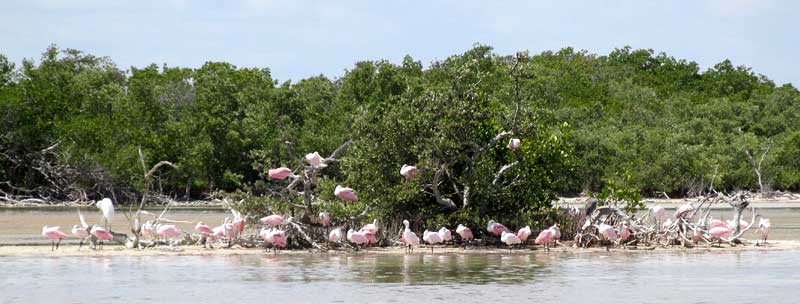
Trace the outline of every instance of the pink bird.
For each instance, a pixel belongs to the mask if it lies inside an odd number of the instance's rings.
[[[177,238],[181,236],[182,232],[180,228],[175,225],[169,224],[158,224],[156,227],[156,233],[160,236],[164,238],[166,240]]]
[[[520,139],[516,138],[512,138],[511,140],[510,138],[508,145],[507,143],[507,148],[512,150],[516,150],[517,149],[521,146],[521,142]]]
[[[551,242],[552,240],[554,247],[560,239],[561,237],[561,232],[557,224],[555,224],[549,228],[551,231]]]
[[[610,242],[606,244],[606,250],[608,251],[611,244],[617,240],[618,236],[614,228],[609,225],[603,223],[598,226],[596,225],[598,229],[599,234],[601,235],[603,239],[604,239]]]
[[[722,237],[723,237],[731,233],[732,229],[731,228],[726,226],[721,226],[723,227],[717,227],[711,228],[708,232],[712,239],[714,239],[718,240],[721,245]]]
[[[690,211],[694,210],[693,206],[690,204],[685,204],[680,207],[674,212],[673,216],[675,219],[687,216]]]
[[[362,231],[366,231],[370,232],[374,234],[377,233],[377,219],[374,219],[372,223],[364,225],[361,229]]]
[[[51,251],[57,249],[62,239],[69,237],[67,234],[59,230],[61,228],[57,226],[53,227],[43,226],[42,231],[42,235],[52,241]]]
[[[272,244],[278,248],[286,248],[287,246],[287,240],[285,232],[282,230],[278,230],[276,229],[272,234]]]
[[[362,229],[362,230],[358,232],[362,234],[367,238],[367,244],[377,244],[378,242],[376,236],[375,238],[375,233],[365,230]]]
[[[448,229],[446,227],[442,227],[438,232],[439,235],[443,242],[444,243],[448,242],[452,240],[452,232]]]
[[[239,233],[243,232],[244,228],[246,224],[246,220],[245,219],[240,217],[233,220],[232,224],[235,231]]]
[[[284,223],[284,219],[282,216],[278,215],[269,215],[271,216],[264,217],[259,220],[263,223],[263,224],[268,225],[275,227],[276,227]]]
[[[432,253],[433,251],[433,245],[440,243],[444,240],[439,236],[438,232],[425,230],[423,234],[423,240],[430,245],[431,251]]]
[[[499,223],[497,223],[492,220],[490,220],[487,226],[487,231],[495,235],[496,236],[501,236],[503,231],[504,232],[511,232],[507,227]]]
[[[654,219],[658,222],[663,222],[666,218],[667,217],[665,208],[659,205],[657,205],[650,208],[650,211],[653,215]]]
[[[473,234],[470,228],[467,227],[461,224],[460,223],[456,230],[456,233],[461,237],[462,241],[469,241],[473,239]]]
[[[418,174],[418,170],[416,166],[410,166],[405,164],[401,167],[400,172],[400,174],[406,178],[408,180],[416,178],[417,174]]]
[[[709,224],[711,228],[718,227],[724,227],[727,225],[722,220],[718,219],[712,219]]]
[[[325,163],[324,158],[322,158],[318,152],[314,152],[306,155],[305,156],[306,161],[314,168],[319,168],[319,169],[327,167]]]
[[[342,237],[342,232],[340,228],[336,228],[332,230],[331,230],[329,234],[328,240],[333,243],[338,243],[341,241]]]
[[[534,241],[535,244],[539,245],[543,245],[545,246],[545,250],[549,250],[549,243],[551,242],[552,236],[553,231],[550,229],[545,229],[540,232],[537,236]]]
[[[268,175],[270,179],[282,180],[287,178],[288,177],[292,176],[292,170],[288,168],[284,167],[279,167],[281,168],[269,169],[268,171]]]
[[[356,232],[352,229],[349,229],[347,235],[347,240],[357,246],[365,244],[367,244],[369,241],[366,236],[363,232]]]
[[[522,243],[525,243],[532,233],[532,232],[529,226],[527,226],[518,230],[517,234],[516,234]]]
[[[226,234],[225,223],[222,224],[222,225],[215,227],[212,229],[212,233],[208,236],[213,239],[218,239],[223,238]]]
[[[103,228],[98,226],[93,226],[93,227],[90,232],[93,236],[95,236],[100,242],[101,246],[103,241],[109,241],[113,240],[113,236],[110,232]]]
[[[203,236],[213,235],[213,231],[209,226],[202,222],[198,222],[195,227],[194,229]]]
[[[358,198],[356,194],[353,189],[347,187],[343,187],[339,185],[337,185],[334,192],[335,195],[345,202],[354,202],[358,201]]]
[[[323,227],[326,227],[330,225],[331,221],[331,219],[329,213],[324,211],[319,213],[320,223]]]
[[[620,242],[624,242],[630,239],[631,233],[627,226],[628,225],[622,224],[624,225],[620,228],[619,235]]]
[[[420,242],[419,238],[415,233],[410,230],[410,224],[408,220],[404,220],[403,223],[405,228],[404,228],[401,239],[406,247],[406,252],[413,252],[413,248],[419,246]]]
[[[696,245],[700,239],[702,236],[702,232],[699,227],[693,227],[691,238]]]

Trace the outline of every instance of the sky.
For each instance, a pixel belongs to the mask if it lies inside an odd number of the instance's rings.
[[[269,67],[277,80],[294,80],[322,74],[338,78],[357,61],[384,59],[399,63],[406,54],[426,64],[466,51],[478,43],[492,46],[499,55],[525,50],[533,53],[570,47],[602,55],[620,47],[651,49],[678,58],[698,62],[703,70],[726,59],[765,75],[780,85],[786,83],[800,84],[800,0],[732,0],[530,1],[348,1],[258,0],[202,1],[178,0],[0,0],[0,52],[16,63],[25,58],[38,60],[48,45],[77,49],[99,56],[109,56],[122,70],[152,64],[197,68],[207,61],[226,61],[241,67]]]

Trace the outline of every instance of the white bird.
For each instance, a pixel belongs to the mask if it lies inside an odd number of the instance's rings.
[[[532,232],[529,226],[526,226],[518,230],[517,235],[521,242],[526,242],[532,233]]]
[[[518,236],[513,233],[503,231],[500,239],[502,242],[509,246],[509,251],[511,251],[513,245],[521,244],[521,242],[522,242]]]
[[[431,252],[433,252],[433,245],[437,244],[442,242],[442,239],[438,233],[439,232],[434,232],[426,230],[425,230],[423,234],[423,240],[429,244],[431,248]]]
[[[665,208],[659,205],[657,205],[650,208],[650,211],[653,215],[654,219],[655,219],[659,222],[663,222],[666,218],[666,212]]]
[[[408,220],[404,220],[403,223],[405,227],[402,235],[402,239],[403,243],[407,246],[406,251],[412,251],[413,253],[413,247],[417,246],[418,248],[420,241],[418,237],[415,233],[410,230],[410,225]]]
[[[113,203],[110,199],[106,198],[102,199],[96,203],[96,207],[100,209],[102,213],[103,217],[103,219],[105,222],[104,227],[108,227],[109,226],[107,225],[111,223],[114,216],[114,207]]]
[[[306,161],[314,168],[323,168],[327,167],[327,164],[325,164],[325,160],[318,152],[314,152],[312,153],[306,154],[305,157]]]
[[[445,243],[452,240],[452,232],[448,229],[446,227],[442,227],[438,232],[440,238],[441,238],[443,243]]]
[[[514,150],[518,149],[521,145],[521,143],[520,139],[516,138],[512,138],[507,145],[507,148],[510,149]]]
[[[336,228],[332,230],[331,230],[329,234],[329,241],[333,243],[338,243],[341,241],[343,233],[342,232],[341,228]]]

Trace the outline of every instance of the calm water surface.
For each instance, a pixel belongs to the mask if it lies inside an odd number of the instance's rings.
[[[408,255],[277,255],[150,257],[58,257],[54,258],[0,257],[0,303],[220,303],[224,302],[253,303],[484,303],[491,301],[501,303],[682,303],[797,303],[800,295],[800,251],[776,252],[706,253],[659,253],[635,254],[625,253],[525,254],[435,254],[423,253]]]

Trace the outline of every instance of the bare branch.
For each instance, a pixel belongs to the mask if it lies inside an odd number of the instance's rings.
[[[493,180],[492,184],[495,185],[498,181],[502,174],[509,169],[519,164],[521,162],[519,161],[515,161],[511,163],[503,166],[496,174]]]

